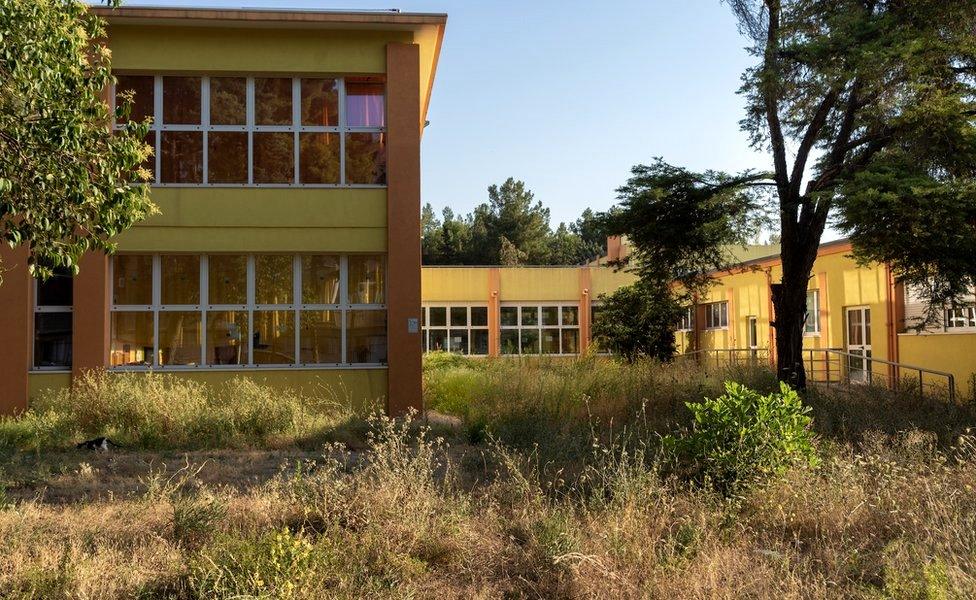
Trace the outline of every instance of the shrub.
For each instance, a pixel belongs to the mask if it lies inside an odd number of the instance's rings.
[[[804,406],[797,392],[784,383],[780,383],[780,391],[764,395],[739,383],[728,381],[725,385],[725,394],[716,398],[687,404],[693,419],[691,431],[678,437],[666,436],[665,445],[676,450],[680,458],[690,460],[694,475],[701,481],[709,483],[724,493],[732,493],[757,480],[782,473],[792,465],[800,463],[815,466],[818,461],[811,431],[812,418],[808,414],[811,408]]]

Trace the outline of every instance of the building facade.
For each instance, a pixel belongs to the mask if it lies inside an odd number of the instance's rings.
[[[65,387],[87,370],[172,372],[189,379],[217,383],[243,374],[273,384],[311,390],[323,386],[339,389],[352,402],[384,401],[393,415],[421,406],[420,143],[446,21],[446,15],[368,12],[132,8],[94,10],[108,20],[108,40],[119,85],[106,94],[111,103],[125,90],[134,94],[133,119],[152,117],[152,199],[161,212],[118,236],[118,253],[84,255],[78,275],[37,284],[26,272],[26,251],[3,249],[4,279],[0,295],[0,412],[19,413],[40,390]]]

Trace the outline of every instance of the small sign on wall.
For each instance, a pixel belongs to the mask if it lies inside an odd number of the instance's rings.
[[[408,333],[419,333],[419,318],[408,318],[407,321]]]

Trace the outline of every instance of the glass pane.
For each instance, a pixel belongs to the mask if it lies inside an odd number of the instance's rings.
[[[253,133],[253,180],[255,184],[268,183],[294,183],[294,171],[293,134],[288,132]]]
[[[154,349],[153,327],[154,328],[153,312],[111,312],[111,341],[110,366],[151,366]]]
[[[159,361],[161,365],[197,365],[201,357],[201,312],[179,312],[161,311],[159,315]]]
[[[67,312],[59,313],[36,313],[34,325],[34,353],[33,366],[38,367],[65,367],[70,368],[72,364],[72,313]]]
[[[534,326],[538,325],[539,320],[537,307],[521,307],[521,325],[526,326]]]
[[[383,127],[385,123],[385,113],[384,96],[385,86],[383,82],[377,78],[363,78],[346,78],[346,125],[352,127]]]
[[[500,320],[502,326],[518,326],[518,307],[500,307]]]
[[[207,312],[207,363],[213,365],[235,365],[248,364],[248,314],[246,310]]]
[[[308,126],[328,126],[333,127],[338,126],[338,90],[337,81],[333,79],[303,79],[301,81],[301,124]]]
[[[539,334],[538,330],[532,329],[523,329],[521,332],[521,350],[522,354],[539,354],[540,350],[539,341]]]
[[[449,348],[451,352],[468,355],[468,334],[467,330],[451,330],[449,333]]]
[[[214,125],[246,125],[246,79],[231,77],[210,77],[210,123]]]
[[[114,255],[113,260],[113,305],[152,305],[152,255]]]
[[[293,291],[293,257],[289,255],[256,255],[255,260],[255,303],[271,305],[278,304],[291,304]]]
[[[73,280],[70,275],[56,274],[46,280],[38,280],[37,285],[37,293],[36,306],[72,306],[73,302]]]
[[[360,184],[381,185],[386,183],[386,155],[385,134],[381,133],[346,133],[345,174],[347,184]]]
[[[133,97],[129,116],[129,120],[140,122],[146,119],[154,117],[154,76],[118,75],[116,87],[116,107],[121,107],[123,100],[123,93],[132,91]]]
[[[348,286],[349,304],[381,304],[385,302],[385,261],[383,255],[354,255],[348,257]]]
[[[201,77],[194,77],[163,76],[163,124],[199,125],[201,121]]]
[[[488,311],[487,307],[471,307],[471,326],[487,326],[488,320]]]
[[[561,334],[562,336],[562,354],[579,354],[579,329],[563,329]]]
[[[387,334],[386,311],[373,311],[355,310],[347,312],[347,363],[354,363],[384,364],[387,360]]]
[[[429,325],[435,327],[447,325],[447,309],[444,307],[429,307]]]
[[[578,314],[579,316],[579,310],[577,306],[564,306],[562,309],[562,325],[578,325],[579,323]]]
[[[471,355],[487,355],[488,353],[489,339],[488,330],[471,330]]]
[[[542,354],[558,354],[560,351],[560,329],[542,329]]]
[[[341,311],[302,311],[301,316],[301,333],[300,337],[301,349],[301,362],[305,364],[337,364],[342,362],[341,355]]]
[[[195,305],[199,303],[200,259],[197,255],[165,255],[160,257],[161,275],[161,305]]]
[[[301,257],[302,265],[302,304],[340,304],[339,291],[340,276],[339,257],[334,255],[306,255]]]
[[[458,326],[465,327],[467,324],[467,307],[450,307],[450,326]]]
[[[559,307],[551,306],[544,306],[542,309],[542,325],[552,325],[554,326],[559,325]]]
[[[339,133],[300,133],[300,167],[299,172],[301,184],[339,184],[340,154]]]
[[[292,80],[288,78],[255,78],[255,125],[292,125]]]
[[[166,131],[162,133],[161,156],[161,183],[190,183],[197,184],[202,183],[203,133],[191,131]]]
[[[501,353],[510,355],[519,353],[519,333],[517,329],[508,329],[500,331],[500,337]]]
[[[863,319],[864,323],[864,344],[869,347],[872,343],[871,334],[871,316],[870,309],[864,309],[863,313],[864,315]]]
[[[253,322],[254,326],[253,343],[253,364],[295,364],[295,335],[294,312],[285,310],[275,311],[254,311]]]
[[[213,305],[243,305],[247,303],[247,257],[242,255],[209,255],[208,260],[209,265],[208,282],[208,304]]]
[[[248,134],[243,132],[210,131],[208,135],[208,182],[222,184],[238,183],[242,184],[248,182]]]
[[[429,330],[428,351],[442,351],[447,349],[447,330]]]

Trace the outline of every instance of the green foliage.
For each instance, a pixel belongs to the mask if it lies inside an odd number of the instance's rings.
[[[797,392],[784,383],[780,383],[780,391],[764,395],[739,383],[731,381],[725,383],[725,394],[716,398],[686,404],[693,415],[691,432],[675,437],[670,435],[665,438],[666,446],[673,448],[680,457],[691,461],[696,477],[726,493],[733,493],[758,480],[783,473],[790,466],[795,464],[818,465],[818,460],[811,430],[810,408],[804,406]]]
[[[594,338],[602,349],[608,350],[632,363],[641,358],[650,357],[664,362],[672,360],[675,354],[675,324],[682,310],[667,287],[656,287],[648,289],[640,282],[619,289],[611,294],[601,296],[601,310],[593,325]]]
[[[29,267],[36,276],[47,277],[58,267],[77,271],[77,261],[84,250],[113,249],[111,238],[153,212],[148,186],[138,184],[149,176],[140,166],[152,151],[144,142],[149,123],[129,123],[117,132],[110,129],[114,117],[125,124],[128,120],[128,105],[122,105],[113,116],[102,95],[112,82],[110,51],[104,46],[105,24],[77,0],[0,0],[0,242],[14,247],[25,244],[30,250]]]

